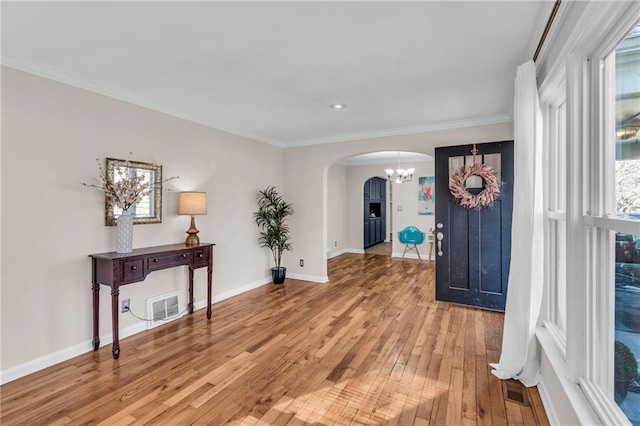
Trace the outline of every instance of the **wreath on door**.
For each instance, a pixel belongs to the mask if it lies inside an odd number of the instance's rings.
[[[461,206],[470,209],[480,209],[486,207],[492,207],[495,201],[499,196],[501,183],[498,179],[495,171],[491,166],[484,164],[474,164],[470,166],[464,166],[451,176],[449,187],[450,193]],[[472,176],[479,176],[483,181],[483,188],[481,192],[476,195],[474,195],[467,190],[465,186],[466,180]]]

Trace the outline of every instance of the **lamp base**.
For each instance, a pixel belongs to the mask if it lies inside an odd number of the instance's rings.
[[[186,239],[185,242],[185,244],[191,246],[195,245],[199,245],[200,241],[198,236],[194,233],[195,234],[189,234]]]
[[[200,241],[198,235],[197,235],[199,231],[195,226],[195,222],[194,215],[191,215],[191,222],[190,227],[186,232],[188,235],[185,241],[185,244],[190,246],[195,245],[199,245]]]

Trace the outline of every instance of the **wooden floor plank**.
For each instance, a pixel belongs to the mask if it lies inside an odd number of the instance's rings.
[[[496,362],[500,352],[503,314],[436,302],[432,263],[366,254],[344,254],[329,261],[329,283],[321,285],[288,279],[284,286],[267,285],[214,305],[212,319],[208,322],[202,311],[121,341],[121,359],[113,361],[109,345],[4,385],[0,389],[1,425],[48,424],[69,425],[90,424],[195,424],[276,425],[315,424],[356,425],[372,424],[407,425],[477,424],[482,425],[549,425],[537,389],[528,389],[530,408],[504,401],[499,380],[489,372],[488,362]]]

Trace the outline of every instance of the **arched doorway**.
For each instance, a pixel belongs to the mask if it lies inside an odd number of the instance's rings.
[[[397,167],[398,151],[352,155],[336,161],[325,169],[326,219],[326,246],[327,260],[345,253],[364,253],[377,247],[386,245],[387,253],[373,253],[402,256],[403,247],[390,235],[408,224],[419,224],[426,229],[435,225],[426,222],[433,221],[433,216],[418,216],[418,176],[433,175],[433,157],[427,154],[412,152],[401,152],[401,164],[410,167],[416,167],[416,173],[412,182],[401,184],[389,184],[384,169]],[[365,248],[365,214],[371,215],[371,208],[365,208],[364,197],[365,182],[375,177],[385,184],[385,220],[384,230],[380,227],[380,239],[385,242]],[[382,210],[379,215],[375,210],[376,217],[382,216]]]

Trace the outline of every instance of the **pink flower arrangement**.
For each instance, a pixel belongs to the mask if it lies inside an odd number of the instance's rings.
[[[140,170],[132,166],[130,158],[133,153],[129,153],[129,156],[122,166],[113,168],[113,178],[108,177],[108,172],[102,164],[100,159],[96,159],[99,169],[97,183],[88,183],[80,182],[81,185],[96,188],[103,191],[105,194],[107,203],[110,207],[114,206],[126,211],[132,206],[140,202],[143,198],[151,193],[153,184],[160,184],[178,177],[172,177],[159,182],[152,182]]]
[[[451,177],[449,187],[450,192],[454,198],[458,201],[461,206],[471,209],[479,209],[485,207],[491,207],[499,196],[501,183],[497,178],[493,168],[484,164],[474,164],[474,165],[461,167],[459,171],[455,173]],[[484,187],[482,191],[476,195],[471,194],[464,186],[466,179],[472,176],[478,176],[483,179]]]

